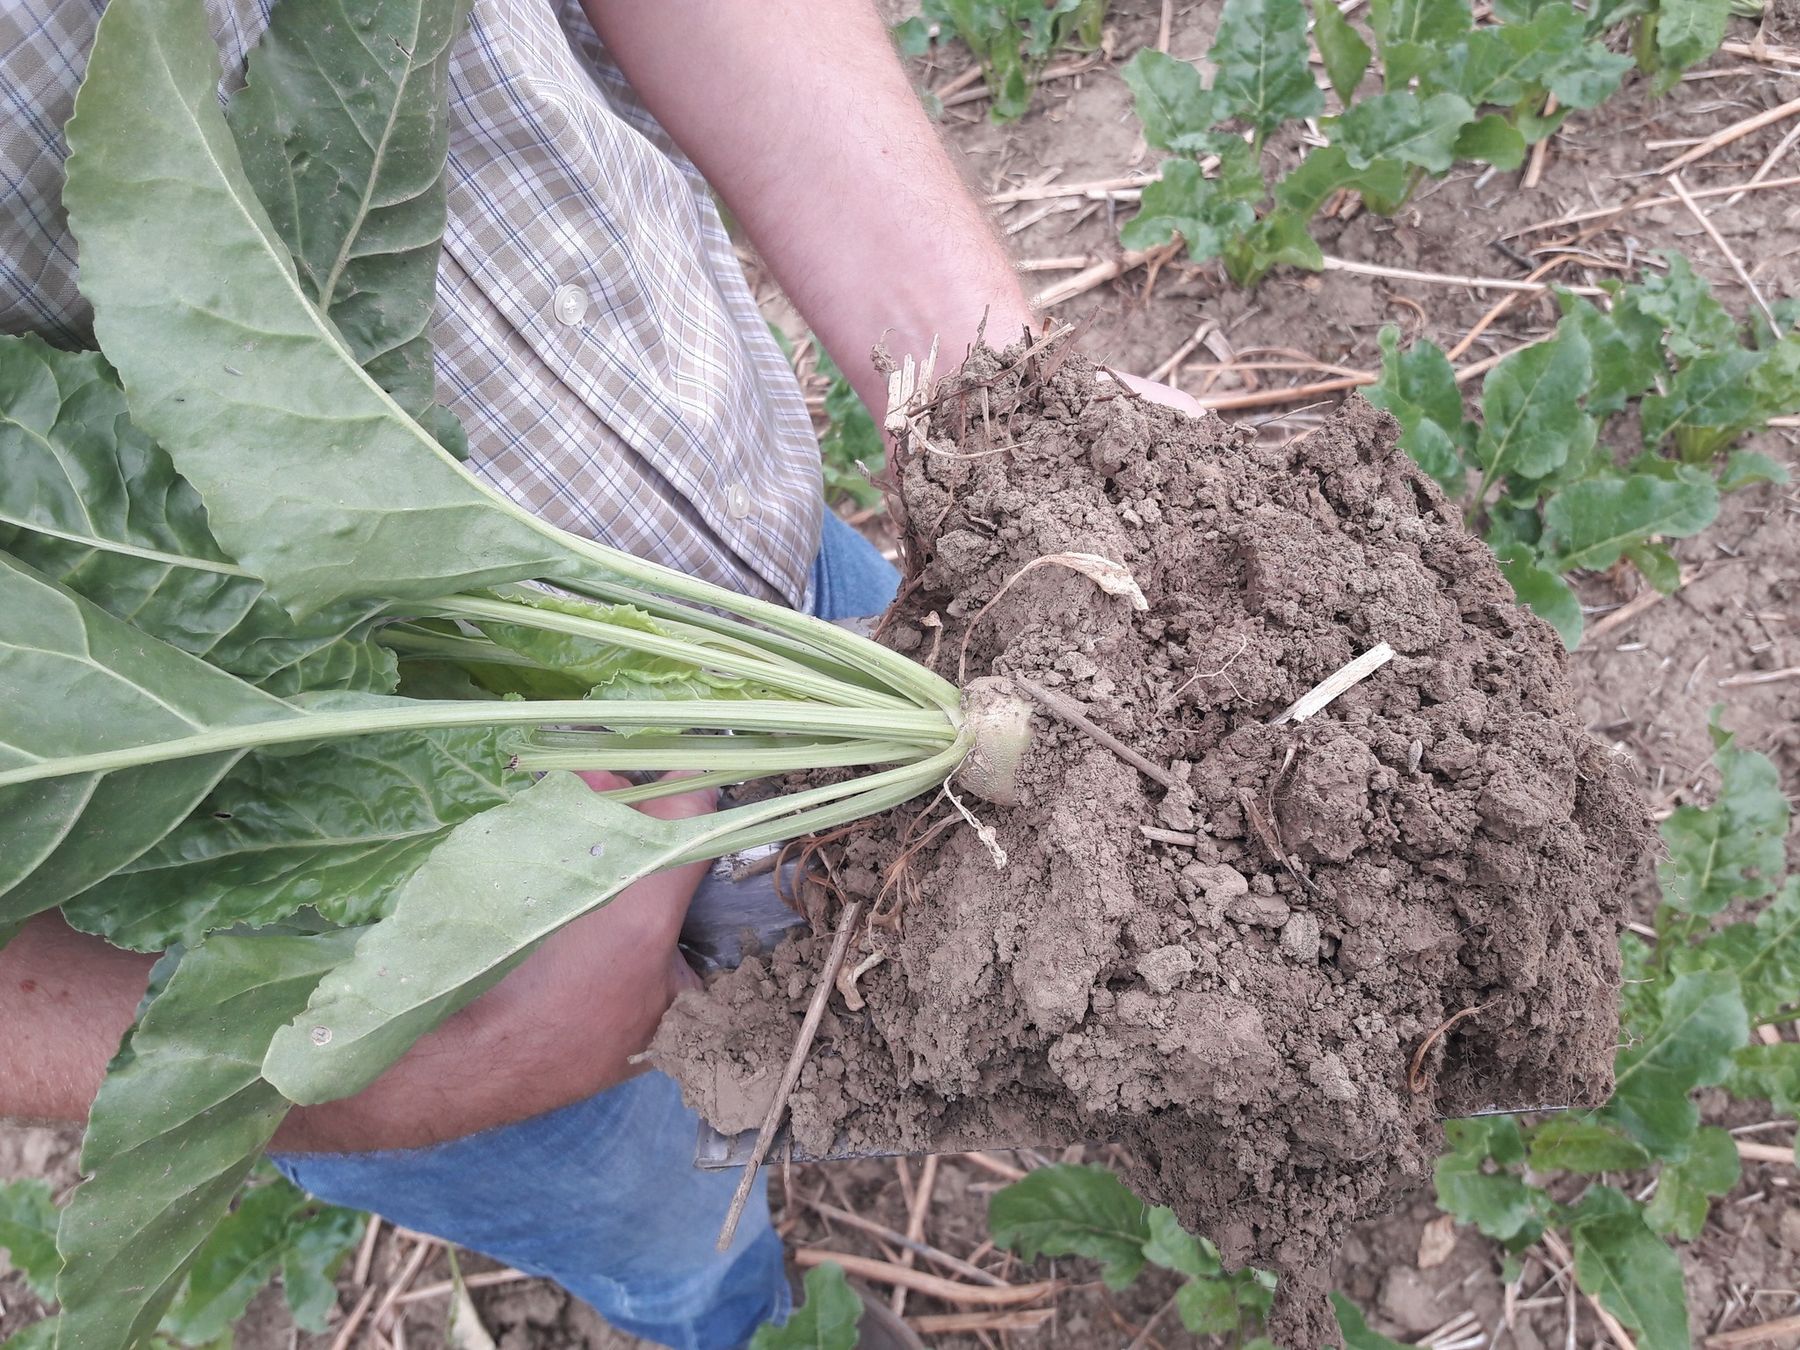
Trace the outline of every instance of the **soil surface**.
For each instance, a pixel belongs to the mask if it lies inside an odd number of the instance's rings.
[[[1025,357],[1021,343],[1004,358],[982,349],[938,394],[929,444],[900,474],[910,579],[882,639],[952,677],[1021,676],[1079,702],[1093,720],[1174,775],[1168,792],[1083,732],[1039,712],[1017,808],[974,805],[1008,859],[1003,867],[945,797],[899,809],[843,842],[838,883],[877,914],[864,948],[886,958],[859,981],[860,1011],[833,999],[792,1101],[793,1134],[801,1150],[915,1151],[1105,1139],[1126,1147],[1137,1187],[1216,1240],[1229,1261],[1274,1264],[1291,1294],[1318,1286],[1346,1228],[1428,1172],[1444,1118],[1497,1106],[1600,1103],[1610,1090],[1621,895],[1649,835],[1643,805],[1610,753],[1581,729],[1556,636],[1517,605],[1488,552],[1394,443],[1392,422],[1360,401],[1282,446],[1142,403],[1060,348]],[[759,1124],[812,990],[826,939],[806,937],[682,997],[659,1033],[654,1054],[714,1125],[731,1132]],[[1398,656],[1310,721],[1270,727],[1273,715],[1380,641]],[[1073,552],[1126,564],[1149,602],[1142,612],[1079,572],[1034,562]],[[1325,1327],[1290,1325],[1282,1344],[1317,1343]]]

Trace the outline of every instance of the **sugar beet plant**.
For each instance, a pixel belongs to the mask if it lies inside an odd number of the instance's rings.
[[[836,628],[556,531],[483,486],[456,459],[454,422],[433,404],[427,331],[444,211],[446,53],[465,20],[468,0],[423,0],[361,9],[352,23],[326,0],[282,0],[227,109],[201,0],[111,0],[70,122],[65,201],[101,353],[60,352],[29,336],[0,339],[0,941],[47,909],[123,948],[162,953],[147,1000],[93,1107],[81,1160],[88,1178],[62,1212],[56,1240],[57,1345],[112,1350],[152,1337],[289,1107],[347,1096],[373,1080],[422,1034],[490,987],[554,930],[655,870],[876,813],[945,780],[983,740],[952,687],[925,670]],[[868,766],[863,774],[689,821],[661,822],[631,808],[657,793],[820,766]],[[699,777],[594,794],[565,769],[694,770]]]
[[[1383,374],[1366,395],[1401,421],[1403,448],[1452,495],[1466,500],[1469,525],[1484,533],[1518,595],[1575,646],[1584,628],[1580,606],[1564,574],[1629,564],[1665,593],[1680,585],[1680,569],[1663,540],[1695,534],[1715,518],[1721,493],[1787,477],[1784,467],[1759,452],[1733,448],[1741,437],[1800,407],[1800,340],[1791,303],[1774,309],[1775,327],[1758,315],[1747,337],[1679,254],[1667,254],[1666,272],[1625,287],[1612,282],[1607,309],[1565,293],[1554,337],[1511,353],[1484,376],[1476,420],[1466,417],[1461,389],[1445,353],[1427,339],[1400,350],[1397,329],[1382,332]],[[1606,433],[1637,424],[1638,447],[1622,464]]]
[[[894,36],[905,55],[921,55],[928,47],[933,26],[941,36],[961,39],[978,63],[991,94],[990,116],[999,123],[1021,118],[1029,108],[1034,77],[1056,52],[1065,48],[1093,50],[1099,47],[1108,0],[925,0],[920,14],[897,26]]]
[[[1313,0],[1310,32],[1342,110],[1331,117],[1309,67],[1309,21],[1302,0],[1226,0],[1208,61],[1216,72],[1208,85],[1194,65],[1154,50],[1143,50],[1124,67],[1149,144],[1170,154],[1121,236],[1128,247],[1144,248],[1180,237],[1195,260],[1219,258],[1234,281],[1251,285],[1278,263],[1318,270],[1323,256],[1309,229],[1309,221],[1338,191],[1355,191],[1370,210],[1390,215],[1406,203],[1421,182],[1463,160],[1516,169],[1532,144],[1552,134],[1570,110],[1596,107],[1615,91],[1633,59],[1608,49],[1607,36],[1627,20],[1658,24],[1647,52],[1660,69],[1676,74],[1717,47],[1724,34],[1724,0],[1628,0],[1578,9],[1564,0],[1498,0],[1491,23],[1475,24],[1468,0],[1378,0],[1369,7],[1369,40],[1328,0]],[[1272,136],[1315,118],[1329,144],[1315,147],[1271,188],[1265,185],[1264,157]],[[1360,93],[1373,65],[1380,88]]]

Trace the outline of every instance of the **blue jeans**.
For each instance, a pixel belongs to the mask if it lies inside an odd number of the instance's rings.
[[[347,1154],[283,1154],[272,1161],[294,1184],[330,1202],[379,1213],[398,1225],[434,1235],[558,1283],[620,1330],[682,1350],[721,1350],[743,1345],[762,1322],[784,1320],[791,1306],[780,1242],[770,1225],[764,1180],[760,1179],[728,1253],[713,1249],[738,1174],[701,1172],[691,1164],[698,1123],[671,1079],[651,1071],[611,1090],[536,1117],[427,1148]],[[827,510],[812,582],[812,610],[827,620],[880,613],[897,591],[898,575],[862,537]]]

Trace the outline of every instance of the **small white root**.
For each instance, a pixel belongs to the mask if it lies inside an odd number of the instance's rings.
[[[1335,672],[1269,721],[1267,725],[1276,726],[1291,722],[1301,722],[1318,712],[1392,659],[1397,653],[1384,640]]]
[[[1008,865],[1008,855],[1000,844],[994,829],[978,820],[957,797],[946,779],[943,789],[947,798],[963,818],[975,831],[978,838],[988,850],[997,870],[1002,870]]]

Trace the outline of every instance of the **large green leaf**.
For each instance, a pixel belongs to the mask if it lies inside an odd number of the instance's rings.
[[[36,1177],[0,1182],[0,1252],[5,1254],[13,1268],[22,1274],[28,1287],[42,1300],[51,1300],[60,1262],[55,1243],[58,1215],[49,1183]]]
[[[1329,1296],[1346,1350],[1405,1350],[1404,1344],[1378,1333],[1368,1326],[1365,1316],[1357,1306],[1341,1293],[1334,1292]]]
[[[1542,1173],[1558,1170],[1584,1174],[1631,1170],[1645,1166],[1651,1160],[1645,1150],[1633,1140],[1604,1123],[1589,1116],[1569,1114],[1547,1118],[1532,1130],[1529,1143],[1528,1160],[1532,1170]]]
[[[1216,181],[1205,178],[1197,162],[1189,160],[1166,160],[1160,178],[1144,187],[1140,213],[1124,225],[1120,238],[1127,248],[1148,248],[1179,234],[1193,259],[1202,260],[1217,256],[1231,239],[1255,223],[1254,209],[1246,202],[1229,195]]]
[[[1464,415],[1462,395],[1449,362],[1441,348],[1422,338],[1403,352],[1399,349],[1399,329],[1390,325],[1383,328],[1378,339],[1382,355],[1381,379],[1363,391],[1369,402],[1391,413],[1402,426],[1400,446],[1435,480],[1456,496],[1466,488],[1464,449],[1472,438],[1472,429]]]
[[[464,29],[470,0],[388,0],[351,9],[338,0],[282,0],[249,58],[246,82],[233,97],[225,115],[242,154],[246,175],[293,259],[307,296],[328,315],[359,361],[409,415],[430,425],[449,448],[460,451],[464,441],[450,413],[436,406],[429,330],[446,208],[444,178],[448,60],[452,44]]]
[[[1413,78],[1423,75],[1445,59],[1456,43],[1468,33],[1473,19],[1469,0],[1372,0],[1370,9],[1372,25],[1382,54],[1384,80],[1388,90],[1402,90]]]
[[[1444,91],[1424,98],[1410,91],[1383,93],[1360,101],[1332,121],[1331,143],[1342,148],[1351,167],[1363,170],[1382,160],[1393,160],[1437,173],[1446,172],[1455,161],[1457,140],[1463,128],[1475,119],[1474,109],[1462,96]]]
[[[392,688],[394,659],[373,640],[370,604],[345,603],[298,623],[267,595],[261,582],[234,564],[215,542],[199,499],[160,448],[131,424],[116,376],[98,354],[59,352],[33,336],[0,338],[0,500],[0,547],[149,634],[281,695],[308,687]]]
[[[1697,1131],[1684,1158],[1664,1166],[1658,1174],[1657,1190],[1644,1212],[1645,1223],[1657,1233],[1672,1234],[1687,1242],[1696,1239],[1705,1223],[1712,1198],[1725,1194],[1737,1183],[1742,1167],[1733,1137],[1725,1130],[1715,1126],[1706,1126]]]
[[[1510,476],[1532,479],[1550,474],[1571,457],[1585,452],[1595,441],[1596,425],[1579,404],[1591,381],[1590,353],[1585,338],[1578,329],[1564,328],[1552,340],[1533,344],[1510,354],[1484,377],[1482,403],[1485,422],[1474,453],[1490,481]]]
[[[1768,1102],[1775,1112],[1787,1115],[1800,1114],[1800,1043],[1783,1041],[1773,1045],[1756,1043],[1743,1047],[1736,1053],[1726,1084],[1731,1094],[1741,1100]],[[1796,1161],[1800,1163],[1800,1141],[1796,1142]]]
[[[194,1258],[183,1288],[163,1319],[162,1331],[185,1345],[207,1346],[227,1335],[250,1301],[277,1272],[296,1220],[309,1203],[306,1195],[285,1181],[279,1180],[249,1188],[232,1211],[212,1232]]]
[[[1225,116],[1214,94],[1208,90],[1195,66],[1152,48],[1145,48],[1122,67],[1120,73],[1133,92],[1136,111],[1143,124],[1146,140],[1150,146],[1195,155],[1212,142],[1214,124]]]
[[[121,946],[153,952],[233,924],[265,925],[309,905],[340,924],[367,923],[385,914],[390,897],[456,823],[504,802],[531,782],[530,774],[508,768],[510,732],[490,727],[374,735],[326,744],[270,747],[247,755],[187,820],[135,861],[63,907],[69,922]]]
[[[1695,1088],[1721,1082],[1731,1070],[1733,1054],[1748,1040],[1749,1023],[1736,975],[1726,971],[1704,970],[1675,975],[1658,993],[1652,1025],[1628,1028],[1638,1038],[1618,1054],[1614,1096],[1601,1114],[1660,1157],[1681,1156],[1699,1123],[1699,1111],[1689,1097]]]
[[[367,1215],[332,1205],[318,1210],[291,1229],[281,1262],[281,1282],[290,1311],[298,1327],[316,1334],[326,1333],[337,1298],[335,1276],[371,1222]]]
[[[1636,1210],[1605,1215],[1573,1225],[1571,1236],[1576,1281],[1628,1329],[1639,1334],[1636,1342],[1646,1350],[1688,1350],[1689,1343],[1683,1272],[1679,1258],[1667,1244],[1651,1232]]]
[[[423,1034],[496,982],[543,937],[609,899],[629,883],[667,866],[704,835],[721,828],[727,814],[684,821],[662,821],[597,795],[571,774],[551,774],[512,800],[454,827],[396,892],[391,915],[368,931],[354,958],[322,983],[306,1011],[273,1037],[265,1062],[265,1076],[293,1101],[306,1105],[352,1095],[368,1084]]]
[[[1694,534],[1712,522],[1718,511],[1718,492],[1710,477],[1684,466],[1668,477],[1650,473],[1635,473],[1623,478],[1592,478],[1569,485],[1547,501],[1544,511],[1545,549],[1563,572],[1579,568],[1601,569],[1612,566],[1631,547],[1655,536],[1678,538]]]
[[[166,984],[148,1005],[129,1039],[129,1053],[110,1070],[92,1109],[81,1162],[89,1177],[64,1211],[58,1242],[65,1264],[56,1289],[63,1311],[57,1345],[63,1350],[119,1350],[151,1332],[290,1106],[260,1075],[261,1060],[273,1031],[302,1008],[321,976],[351,954],[356,929],[315,934],[218,935],[181,955]]]
[[[1371,49],[1343,15],[1333,0],[1315,0],[1313,7],[1315,40],[1332,86],[1341,101],[1347,105],[1351,102],[1371,59]]]
[[[1661,88],[1671,87],[1678,74],[1715,51],[1722,43],[1731,13],[1730,0],[1659,0],[1655,33],[1657,55],[1664,69],[1658,82]]]
[[[1586,408],[1599,418],[1622,410],[1628,402],[1650,388],[1665,371],[1662,353],[1663,323],[1637,307],[1634,292],[1626,291],[1616,296],[1610,309],[1604,313],[1587,300],[1562,291],[1557,295],[1564,313],[1563,324],[1578,329],[1589,347],[1592,382]]]
[[[1686,428],[1734,429],[1755,423],[1759,409],[1751,379],[1766,356],[1744,348],[1700,356],[1686,363],[1670,382],[1667,393],[1646,396],[1641,403],[1641,425],[1644,450],[1654,451],[1670,436]]]
[[[1785,864],[1784,841],[1791,815],[1776,766],[1766,756],[1737,747],[1734,736],[1718,725],[1716,711],[1711,732],[1715,747],[1713,759],[1720,776],[1720,788],[1711,806],[1683,805],[1659,827],[1670,856],[1657,870],[1666,901],[1684,912],[1708,916],[1718,913],[1735,900],[1768,895],[1776,886]]]
[[[1651,274],[1625,292],[1639,310],[1656,321],[1666,333],[1669,352],[1681,360],[1739,348],[1737,322],[1712,293],[1707,282],[1694,272],[1684,256],[1673,251],[1662,254],[1667,266],[1666,275]]]
[[[1307,19],[1303,0],[1225,0],[1209,58],[1218,69],[1211,88],[1226,110],[1266,135],[1285,121],[1307,118],[1323,110],[1323,97],[1313,81],[1308,64]]]
[[[1100,1262],[1103,1282],[1115,1290],[1129,1285],[1143,1267],[1151,1234],[1146,1206],[1108,1167],[1061,1164],[1038,1169],[993,1195],[989,1207],[989,1229],[995,1243],[1030,1259],[1039,1255],[1080,1255]]]
[[[864,1312],[863,1302],[849,1285],[841,1267],[834,1263],[826,1263],[808,1270],[804,1276],[804,1299],[782,1326],[765,1325],[757,1329],[750,1343],[750,1350],[853,1350],[859,1340],[858,1328]]]
[[[290,611],[304,616],[345,598],[422,598],[510,579],[551,575],[571,565],[569,552],[526,514],[484,489],[366,373],[336,327],[310,302],[284,244],[249,184],[217,101],[218,63],[201,0],[112,0],[98,26],[89,66],[67,134],[70,146],[64,202],[81,251],[83,291],[94,304],[100,346],[123,377],[135,421],[160,442],[206,503],[213,532],[229,554],[262,579]]]
[[[1456,91],[1474,105],[1511,105],[1523,99],[1555,61],[1566,44],[1579,41],[1583,22],[1570,5],[1559,1],[1542,7],[1529,20],[1475,29],[1448,55],[1441,70],[1426,73],[1431,85]]]
[[[39,768],[78,755],[158,742],[214,728],[249,725],[295,715],[295,708],[171,646],[157,642],[88,601],[0,552],[0,704],[16,710],[0,739],[0,770]],[[235,752],[221,752],[103,775],[91,773],[0,787],[0,816],[6,823],[8,846],[0,863],[0,923],[12,922],[57,904],[140,855],[176,825],[235,761]]]
[[[1406,193],[1409,170],[1399,160],[1379,159],[1363,168],[1353,168],[1341,146],[1331,145],[1311,148],[1301,163],[1275,184],[1274,195],[1277,206],[1309,219],[1340,188],[1359,192],[1372,210],[1385,213],[1395,209]]]
[[[1740,983],[1747,1012],[1753,1021],[1773,1022],[1800,1007],[1800,876],[1790,877],[1752,922],[1731,925],[1707,941],[1702,950],[1707,961],[1734,971]]]

